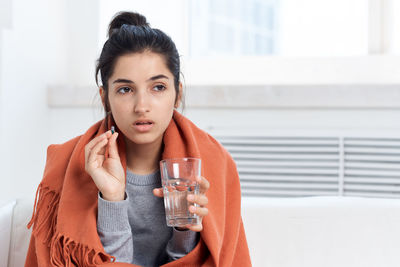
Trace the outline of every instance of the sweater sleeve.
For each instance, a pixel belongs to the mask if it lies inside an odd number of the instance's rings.
[[[133,259],[133,246],[131,229],[128,218],[128,212],[129,200],[127,195],[126,200],[115,202],[111,202],[103,199],[99,192],[98,201],[98,206],[97,229],[101,242],[104,248],[105,252],[115,257],[117,262],[122,262],[131,263]]]
[[[196,245],[199,239],[199,233],[189,230],[177,230],[174,226],[172,236],[167,245],[166,250],[169,260],[169,261],[173,261],[179,259],[189,253]]]

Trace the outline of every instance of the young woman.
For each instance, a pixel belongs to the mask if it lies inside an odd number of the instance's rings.
[[[94,125],[85,133],[63,144],[49,146],[44,176],[38,190],[34,213],[28,227],[34,225],[25,266],[98,266],[108,264],[116,265],[167,266],[251,266],[249,254],[240,212],[240,185],[236,167],[231,157],[219,143],[175,110],[182,103],[182,85],[180,81],[180,66],[179,55],[172,40],[160,30],[151,28],[142,15],[129,12],[120,12],[110,22],[109,38],[104,45],[96,69],[96,82],[99,72],[101,77],[99,91],[106,114],[105,118]],[[196,157],[202,159],[202,176],[198,178],[200,186],[200,195],[187,198],[192,204],[188,210],[202,218],[201,223],[180,228],[167,227],[166,223],[159,167],[161,158]],[[110,127],[116,128],[114,133]]]

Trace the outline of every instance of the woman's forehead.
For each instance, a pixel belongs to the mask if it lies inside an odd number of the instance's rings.
[[[132,53],[120,56],[117,60],[114,68],[113,75],[109,78],[112,80],[123,78],[133,80],[131,79],[147,80],[153,77],[161,75],[171,78],[173,77],[166,64],[163,56],[157,53],[146,51],[139,53]]]

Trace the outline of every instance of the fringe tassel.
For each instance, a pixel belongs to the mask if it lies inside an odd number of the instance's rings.
[[[42,186],[42,184],[39,184],[37,191],[36,191],[34,204],[33,211],[31,219],[28,224],[27,227],[29,229],[30,229],[32,225],[36,219],[36,218],[35,214],[36,216],[37,206],[37,198],[40,190]]]
[[[52,236],[54,235],[57,218],[58,205],[60,197],[58,193],[48,187],[44,187],[41,183],[38,187],[35,198],[34,207],[32,217],[30,221],[27,226],[28,230],[33,225],[32,233],[36,236],[40,233],[42,229],[47,229],[44,241],[49,247]]]
[[[29,230],[33,224],[32,234],[37,237],[40,234],[44,234],[42,242],[50,248],[50,259],[52,266],[62,267],[77,266],[95,266],[98,264],[115,261],[115,257],[109,255],[91,248],[86,245],[81,244],[61,234],[56,234],[57,214],[60,197],[59,193],[41,184],[38,187],[35,198],[33,213],[30,221],[27,226]],[[45,230],[47,232],[40,233]]]
[[[103,263],[115,262],[115,257],[111,256],[82,244],[78,243],[67,237],[61,234],[53,236],[51,243],[50,252],[50,259],[52,266],[61,267],[71,267],[75,266],[90,267]]]

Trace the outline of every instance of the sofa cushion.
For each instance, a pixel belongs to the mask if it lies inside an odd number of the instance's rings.
[[[11,236],[12,222],[13,210],[16,203],[16,202],[17,201],[14,200],[10,201],[2,201],[0,204],[0,260],[0,266],[7,266],[8,262],[8,258],[10,241]]]
[[[30,239],[31,231],[27,229],[27,225],[32,215],[34,199],[33,197],[27,197],[25,198],[17,199],[13,214],[13,222],[12,227],[10,248],[9,259],[9,263],[8,267],[19,267],[24,266],[27,251]]]
[[[354,197],[315,197],[293,198],[244,198],[242,200],[242,214],[252,260],[253,266],[306,267],[335,267],[339,266],[366,267],[396,267],[400,266],[399,252],[400,248],[400,199],[385,199]]]

